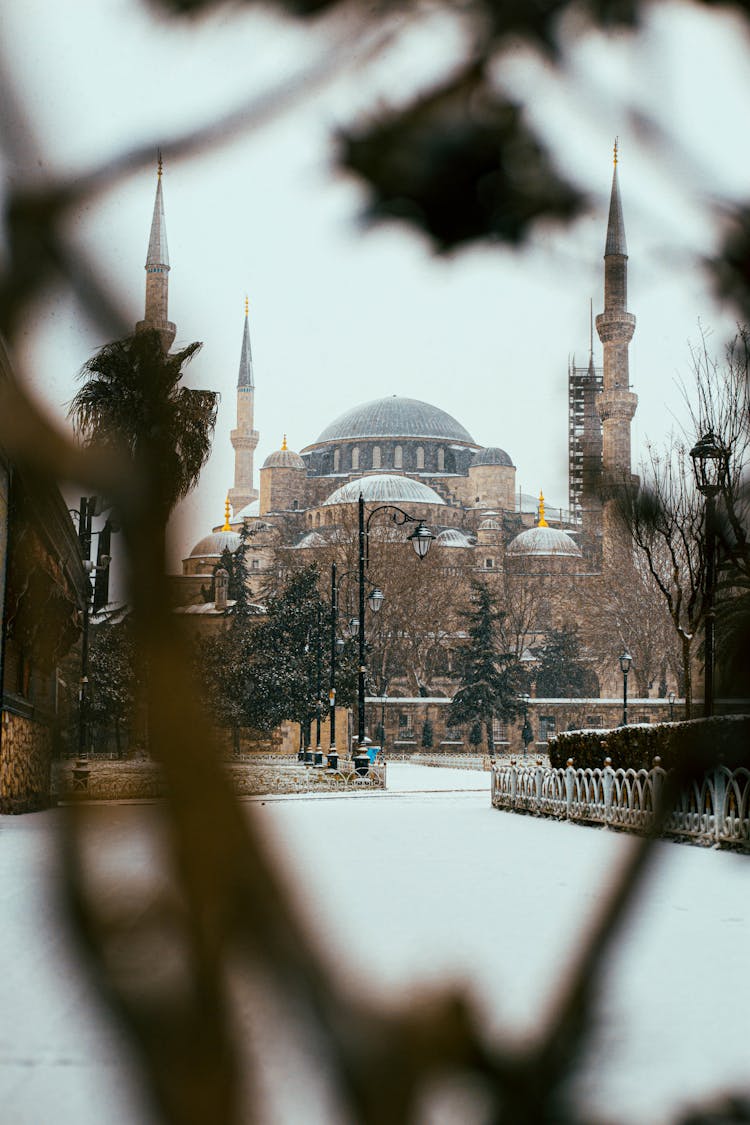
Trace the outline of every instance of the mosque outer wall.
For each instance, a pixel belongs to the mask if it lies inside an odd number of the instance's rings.
[[[465,724],[459,733],[448,726],[448,719],[451,700],[447,698],[428,698],[368,697],[366,704],[366,731],[375,743],[382,717],[384,721],[386,752],[396,754],[422,753],[427,748],[432,753],[484,753],[486,749],[484,742],[476,748],[468,741],[469,727]],[[528,704],[528,716],[535,736],[528,753],[546,749],[547,739],[541,736],[568,730],[596,728],[604,730],[616,727],[622,722],[622,698],[559,699],[531,698]],[[629,724],[670,721],[670,707],[667,699],[633,698],[628,702]],[[497,740],[497,753],[524,754],[521,733],[524,718],[520,716],[515,720],[502,725],[502,737]],[[432,724],[432,747],[426,748],[422,746],[424,724],[427,719]],[[674,706],[674,721],[684,718],[684,700],[676,700]]]

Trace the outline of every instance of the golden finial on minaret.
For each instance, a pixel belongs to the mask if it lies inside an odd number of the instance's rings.
[[[287,435],[285,434],[284,433],[281,447],[281,451],[287,451],[288,448],[287,443]]]
[[[246,294],[244,305],[245,305],[245,316],[247,317],[249,314],[249,300]]]
[[[230,506],[229,494],[228,493],[225,502],[225,519],[224,524],[221,529],[223,531],[232,531],[229,521],[231,504]]]
[[[617,166],[618,162],[618,142],[620,138],[616,137],[614,142],[614,146],[613,157],[614,165]]]
[[[539,501],[539,512],[538,527],[545,527],[549,526],[545,518],[545,506],[543,492],[540,490]]]
[[[161,179],[163,170],[163,165],[162,152],[160,148],[157,151],[157,175],[159,179]]]

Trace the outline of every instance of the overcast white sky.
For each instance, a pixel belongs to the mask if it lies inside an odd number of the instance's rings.
[[[524,492],[544,490],[554,505],[566,503],[566,380],[568,355],[587,361],[590,296],[601,312],[604,241],[614,135],[620,136],[620,174],[630,259],[630,308],[638,320],[631,352],[631,380],[640,400],[634,426],[634,462],[647,437],[661,439],[682,409],[674,379],[689,369],[688,341],[697,339],[699,317],[719,350],[733,326],[733,310],[715,305],[699,266],[717,231],[717,210],[748,193],[750,153],[738,140],[750,113],[750,68],[747,37],[733,17],[680,4],[656,4],[647,28],[635,38],[577,34],[567,60],[568,86],[524,52],[513,51],[501,69],[509,88],[525,96],[562,169],[594,199],[592,213],[565,232],[539,230],[525,254],[485,248],[437,261],[421,238],[397,226],[363,232],[357,224],[364,198],[358,184],[332,172],[330,133],[378,94],[390,102],[440,70],[461,37],[453,19],[434,17],[386,60],[369,70],[355,57],[351,71],[266,128],[199,159],[166,165],[164,186],[171,265],[169,313],[178,326],[177,342],[204,341],[188,381],[222,392],[214,452],[198,488],[185,504],[174,559],[222,517],[224,496],[233,479],[232,429],[245,293],[249,296],[256,385],[257,470],[285,433],[294,450],[312,442],[331,419],[359,402],[395,392],[432,402],[455,416],[479,443],[504,447],[514,460]],[[205,24],[165,25],[133,0],[77,0],[76,5],[50,5],[40,0],[5,0],[4,53],[46,156],[42,169],[3,168],[3,180],[72,167],[83,170],[129,143],[160,141],[297,72],[326,47],[323,31],[229,8]],[[156,181],[151,170],[133,177],[78,215],[74,233],[81,238],[134,321],[142,317],[145,255]],[[37,390],[62,419],[81,364],[103,340],[70,300],[57,295],[28,320],[24,352]],[[644,113],[666,134],[650,144],[636,126]]]

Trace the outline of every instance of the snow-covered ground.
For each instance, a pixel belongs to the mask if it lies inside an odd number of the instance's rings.
[[[533,1035],[609,877],[631,840],[615,833],[498,812],[489,807],[489,774],[390,763],[388,792],[329,798],[263,798],[251,806],[276,844],[307,915],[346,978],[371,994],[398,999],[426,984],[464,983],[496,1035]],[[579,1088],[597,1119],[652,1125],[672,1119],[678,1106],[730,1086],[750,1089],[750,977],[746,965],[750,934],[749,857],[664,843],[611,966],[595,1039]],[[19,1125],[142,1125],[148,1118],[128,1084],[125,1050],[70,963],[48,885],[58,812],[0,820],[0,1108],[0,1120]],[[120,842],[119,863],[136,872],[149,866],[149,832],[159,816],[156,806],[118,805],[91,809],[96,831]],[[264,1125],[306,1125],[319,1119],[290,1096],[289,1057],[269,1040],[268,1072],[288,1087]]]

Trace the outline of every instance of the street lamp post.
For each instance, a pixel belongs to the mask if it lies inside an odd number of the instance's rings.
[[[622,726],[628,725],[628,715],[627,704],[628,700],[627,691],[628,675],[632,661],[632,657],[625,649],[618,659],[623,676],[623,707]]]
[[[674,714],[675,692],[671,690],[668,695],[668,699],[670,710],[670,722],[674,721]]]
[[[80,498],[79,509],[70,509],[71,514],[78,516],[78,539],[82,565],[87,577],[87,585],[82,612],[81,625],[81,671],[79,693],[78,758],[87,757],[89,741],[88,711],[89,707],[89,632],[92,601],[94,612],[106,605],[108,594],[108,574],[111,558],[109,551],[112,531],[118,530],[109,518],[98,532],[93,530],[93,517],[101,515],[103,506],[100,498],[94,496]],[[96,564],[90,558],[93,535],[99,536]]]
[[[331,564],[331,585],[330,646],[330,672],[329,695],[329,756],[336,753],[336,681],[337,659],[344,646],[343,640],[337,636],[339,580],[337,578],[337,566],[335,562]]]
[[[716,554],[715,499],[727,483],[729,468],[729,451],[711,431],[702,436],[690,452],[697,486],[705,500],[705,569],[704,598],[705,602],[704,625],[704,716],[712,716],[714,708],[715,616]]]
[[[424,558],[431,545],[434,535],[424,524],[422,520],[409,515],[394,504],[379,505],[370,512],[365,520],[365,501],[361,491],[358,500],[358,539],[359,553],[358,562],[359,596],[358,608],[359,624],[358,631],[359,651],[358,688],[358,749],[360,753],[365,749],[365,683],[366,671],[365,656],[366,652],[365,631],[366,577],[365,573],[369,560],[369,531],[370,523],[375,514],[386,509],[393,512],[393,521],[398,525],[409,523],[416,523],[416,528],[408,537],[419,559]],[[376,587],[370,594],[368,599],[372,612],[378,612],[384,599],[382,591]]]
[[[529,693],[524,693],[521,697],[523,708],[523,718],[524,720],[521,734],[524,748],[523,752],[526,757],[528,750],[528,746],[533,739],[533,730],[528,719],[528,705],[530,698]]]

